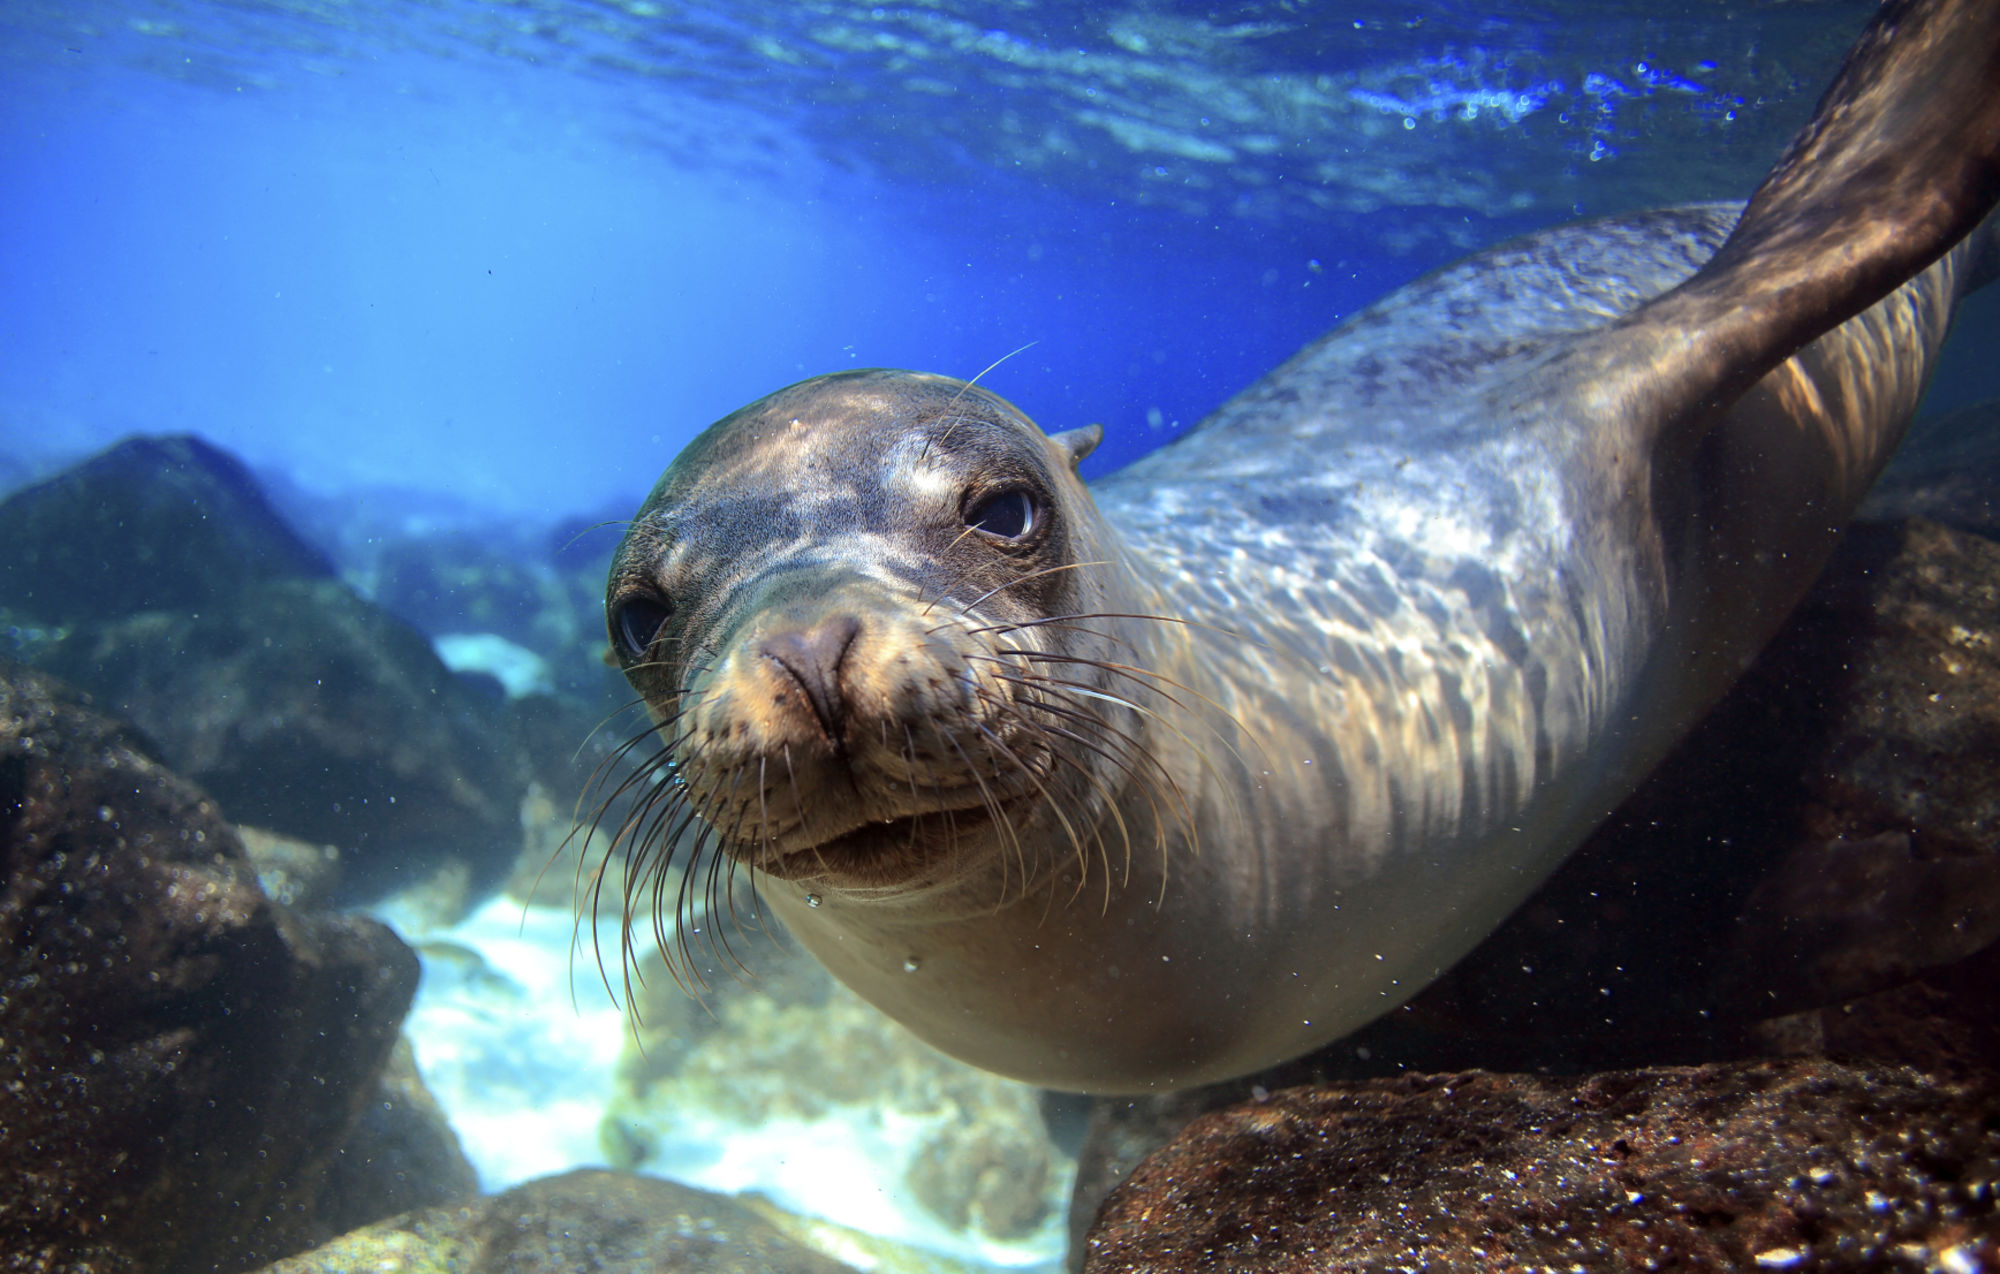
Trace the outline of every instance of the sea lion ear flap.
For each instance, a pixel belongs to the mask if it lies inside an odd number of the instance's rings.
[[[1103,426],[1094,423],[1049,435],[1051,441],[1068,453],[1071,469],[1075,470],[1087,456],[1095,450],[1103,438]]]

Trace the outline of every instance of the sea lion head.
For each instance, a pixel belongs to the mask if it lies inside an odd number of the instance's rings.
[[[1049,436],[1003,399],[957,379],[868,369],[823,376],[788,387],[732,413],[700,434],[667,469],[620,544],[608,579],[607,618],[613,653],[657,726],[654,792],[630,819],[642,856],[721,850],[731,860],[818,893],[904,895],[971,883],[991,907],[1046,874],[1058,852],[1085,853],[1111,794],[1103,771],[1139,766],[1125,744],[1148,691],[1120,672],[1113,583],[1119,554],[1075,468],[1102,435],[1097,426]],[[1092,754],[1118,758],[1110,767],[1075,760]]]

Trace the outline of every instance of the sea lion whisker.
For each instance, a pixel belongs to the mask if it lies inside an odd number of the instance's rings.
[[[768,811],[765,803],[766,757],[759,753],[757,778],[758,798],[758,835],[749,842],[768,852],[770,841]],[[726,861],[723,886],[726,907],[731,922],[747,943],[750,937],[737,914],[733,886],[739,858],[733,854],[723,854]],[[752,916],[756,919],[759,930],[775,939],[765,922],[757,894],[756,875],[753,871],[749,876],[751,895],[749,901]],[[743,813],[746,819],[749,813],[749,803],[745,801]]]
[[[657,951],[677,987],[699,1001],[699,991],[689,987],[673,956],[674,949],[661,928],[661,913],[666,885],[673,873],[673,866],[689,828],[699,826],[695,839],[686,846],[689,860],[700,856],[709,824],[703,819],[684,793],[656,814],[646,832],[642,863],[636,886],[629,877],[620,918],[621,961],[627,966],[627,979],[637,975],[642,986],[644,981],[633,939],[635,934],[650,929]],[[639,899],[650,899],[648,922],[643,928],[635,922]],[[684,881],[688,870],[684,866],[680,875]],[[697,975],[696,983],[705,989]]]
[[[964,395],[977,385],[984,376],[1008,361],[1038,344],[1039,340],[1030,340],[996,359],[965,382],[946,404],[947,410],[954,408]]]
[[[1191,716],[1203,719],[1203,715],[1191,709],[1174,694],[1173,690],[1191,695],[1223,721],[1235,727],[1239,737],[1246,738],[1261,751],[1261,740],[1227,709],[1210,697],[1165,674],[1140,667],[1086,657],[1022,649],[1002,651],[1036,663],[1067,663],[1088,666],[1137,682]],[[1240,764],[1248,764],[1216,721],[1204,719],[1210,730]],[[1057,679],[1062,684],[1082,685]]]
[[[1145,654],[1134,641],[1117,633],[1089,627],[1082,623],[1063,622],[1059,624],[1036,627],[1041,632],[1054,631],[1082,634],[1095,640],[1129,651],[1135,659],[1145,659]],[[1005,635],[1011,625],[997,629],[1001,636]],[[1082,618],[1092,618],[1095,616],[1086,616]]]
[[[593,940],[591,946],[600,981],[611,999],[622,1009],[624,1006],[611,982],[595,932],[595,921],[600,903],[607,860],[593,872],[587,892],[590,902],[589,914],[592,921]],[[581,912],[573,925],[568,975],[569,989],[573,1008],[578,1008],[575,981],[575,957],[581,941]]]
[[[965,603],[960,609],[961,615],[969,615],[973,608],[1008,588],[1064,571],[1090,567],[1111,566],[1116,564],[1106,560],[1067,563],[1041,569],[1012,578]]]
[[[565,848],[581,826],[585,833],[583,845],[596,834],[604,816],[615,803],[632,798],[607,848],[607,854],[614,851],[625,841],[633,820],[644,817],[644,810],[663,793],[677,787],[673,744],[670,742],[631,770],[597,806],[587,825],[574,825],[564,844]]]
[[[594,925],[601,906],[603,883],[613,858],[619,855],[621,843],[625,847],[620,929],[621,981],[625,989],[624,1008],[633,1013],[636,1002],[631,995],[631,970],[626,967],[629,950],[629,903],[635,891],[635,878],[642,888],[648,872],[654,869],[642,837],[642,829],[649,820],[656,821],[687,801],[685,793],[677,786],[669,783],[650,786],[625,813],[590,878],[588,913],[592,920],[592,947],[602,982],[616,1003],[620,993],[612,987]],[[572,946],[581,939],[573,926]]]
[[[1114,793],[1109,790],[1090,767],[1058,748],[1049,748],[1044,750],[1057,764],[1070,766],[1101,799],[1103,808],[1109,812],[1119,831],[1124,848],[1123,883],[1129,883],[1133,851],[1131,835]],[[989,700],[997,709],[1013,717],[1024,728],[1039,734],[1066,738],[1117,765],[1138,783],[1137,776],[1102,749],[1074,732],[1051,726],[1028,717],[1024,709],[1006,701],[1002,696],[991,696]],[[1102,852],[1106,852],[1101,833],[1095,837]],[[1107,856],[1105,864],[1108,884],[1111,875]],[[1155,808],[1155,822],[1157,827],[1157,808]]]
[[[581,894],[590,841],[596,837],[612,807],[629,795],[636,785],[643,784],[671,757],[671,744],[663,744],[598,803],[588,817],[573,812],[571,828],[543,867],[530,891],[531,898],[550,866],[574,844],[577,849],[577,866],[573,881],[572,906],[577,915],[572,934],[573,949],[579,938]],[[604,855],[591,877],[593,900],[591,913],[594,917],[596,891],[601,890],[602,876],[632,819],[643,816],[644,809],[669,785],[649,784],[636,802],[627,808],[604,851]],[[606,767],[647,737],[643,735],[630,740],[595,770],[591,780],[592,787],[598,783]]]
[[[988,745],[1004,757],[1035,786],[1043,801],[1061,824],[1076,853],[1079,870],[1079,881],[1073,898],[1080,895],[1087,881],[1088,853],[1075,827],[1040,775],[1016,754],[996,732],[975,719],[971,725],[987,740]],[[1105,861],[1106,887],[1106,909],[1109,905],[1110,875],[1107,855]],[[1100,856],[1105,854],[1099,837]]]
[[[910,725],[906,722],[901,725],[905,740],[904,758],[911,794],[910,840],[907,847],[914,848],[918,842],[924,810],[922,793],[918,783],[917,745]],[[945,800],[941,779],[934,777],[931,784],[933,799],[932,813],[940,815],[944,825],[946,854],[954,854],[959,850],[958,830],[954,811]],[[1001,858],[1001,897],[1005,897],[1008,867],[1004,849]],[[967,758],[968,769],[973,768]]]
[[[706,893],[698,900],[693,895],[696,877],[704,859],[703,851],[710,837],[725,839],[712,820],[705,819],[689,851],[688,860],[681,873],[672,912],[675,922],[675,942],[691,977],[705,992],[709,987],[699,970],[690,941],[690,931],[696,929],[696,901],[700,903],[701,915],[708,920],[708,936],[711,952],[721,959],[724,949],[718,945],[713,915],[708,903],[712,893]],[[734,799],[747,767],[739,759],[728,769],[728,783],[723,805],[736,812],[734,823],[740,823],[743,807]],[[664,951],[667,945],[661,929],[665,908],[664,873],[655,881],[653,919],[655,943]],[[707,854],[708,862],[727,855]]]
[[[782,750],[781,755],[785,763],[786,773],[792,796],[800,834],[804,837],[809,827],[803,800],[792,760],[790,746],[788,742]],[[815,841],[808,845],[822,874],[830,874],[830,868],[821,852],[819,843]]]
[[[696,919],[709,920],[707,937],[714,942],[714,928],[703,898],[702,914],[698,918],[695,910],[698,866],[704,859],[713,860],[717,855],[709,852],[710,842],[717,834],[714,823],[703,820],[696,830],[689,852],[689,860],[676,882],[674,903],[671,912],[675,925],[673,942],[680,959],[666,961],[681,989],[699,1001],[712,989],[701,970],[690,932],[697,928]],[[662,928],[668,908],[666,904],[666,878],[664,874],[653,883],[652,920],[655,945],[664,953],[668,948]]]
[[[1031,709],[1099,732],[1099,737],[1094,739],[1076,730],[1045,722],[1035,722],[1033,728],[1055,734],[1091,751],[1117,767],[1133,782],[1156,788],[1162,779],[1171,782],[1171,775],[1164,763],[1137,738],[1119,729],[1096,714],[1044,697],[1022,701],[1016,712],[1024,712]],[[1182,822],[1187,822],[1192,813],[1183,809]],[[1135,766],[1134,757],[1143,758],[1144,766]]]
[[[651,742],[658,743],[657,727],[649,725],[647,729],[626,740],[599,761],[581,789],[571,815],[572,828],[570,837],[584,820],[583,808],[592,793],[601,790],[608,774],[634,750]],[[627,777],[599,802],[590,818],[600,820],[610,804],[622,795],[633,781],[629,772]],[[570,842],[569,836],[556,851],[557,857],[565,850]]]
[[[1041,774],[1010,747],[999,734],[975,718],[972,723],[973,727],[985,740],[989,748],[999,754],[1033,785],[1063,826],[1080,858],[1084,853],[1083,846],[1075,829],[1048,788]],[[1025,848],[1023,850],[1024,889],[1027,878]]]
[[[919,619],[928,616],[938,603],[944,601],[952,591],[981,571],[998,569],[1000,564],[986,560],[978,560],[966,566],[937,588],[936,593],[918,612]],[[966,525],[937,555],[939,561],[945,560],[957,546],[975,534],[975,528]],[[933,629],[932,634],[943,629]]]
[[[1224,627],[1180,616],[1141,612],[1100,611],[1046,616],[1028,620],[1012,621],[969,630],[971,636],[988,632],[1021,630],[1051,626],[1070,625],[1093,619],[1121,619],[1179,625],[1185,628],[1209,632],[1261,648],[1269,648],[1269,643],[1257,637]]]
[[[638,524],[638,519],[605,519],[579,530],[565,542],[559,552],[567,552],[580,540],[592,532],[607,527],[622,527],[628,529]]]
[[[758,759],[758,792],[760,844],[761,851],[768,854],[771,848],[772,842],[767,796],[768,788],[768,757],[760,752]]]
[[[602,716],[592,728],[580,741],[570,757],[571,764],[577,763],[582,757],[585,750],[598,733],[619,717],[637,708],[644,708],[648,702],[644,696],[638,696],[621,704],[616,708]],[[634,738],[641,738],[653,731],[650,724],[645,733]],[[626,746],[630,746],[629,740]]]
[[[968,774],[979,791],[990,821],[1004,832],[1006,841],[1012,845],[1021,872],[1024,894],[1030,875],[1026,848],[1021,843],[1017,832],[1001,803],[988,786],[978,767],[953,733],[945,732],[944,737],[965,763]],[[1003,849],[1000,895],[995,905],[1005,905],[1007,879]],[[955,841],[955,824],[950,807],[945,805],[946,815],[952,826]]]
[[[944,410],[948,413],[953,411],[959,402],[977,383],[982,377],[1013,357],[1033,347],[1037,342],[1032,340],[995,360],[969,380],[964,382],[959,389],[945,405]],[[952,422],[938,438],[939,443],[947,440],[958,421],[958,417],[952,417]],[[920,461],[927,457],[931,443],[928,438],[919,454]]]
[[[1067,693],[1087,697],[1125,708],[1149,718],[1171,732],[1185,744],[1205,772],[1218,780],[1222,778],[1203,748],[1162,714],[1126,698],[1086,684],[1057,678],[1047,678],[1049,683],[1064,687]],[[1160,771],[1181,801],[1189,828],[1194,826],[1192,810],[1176,778],[1162,765]],[[1190,852],[1199,852],[1198,840],[1190,839]]]
[[[1082,709],[1059,704],[1048,697],[1022,701],[1028,706],[1102,731],[1106,744],[1114,743],[1124,750],[1122,754],[1114,752],[1107,746],[1092,748],[1123,770],[1150,793],[1164,789],[1178,807],[1178,822],[1186,833],[1191,850],[1198,850],[1199,835],[1192,808],[1177,779],[1161,759],[1132,736],[1096,714]],[[1158,818],[1155,806],[1155,829],[1164,849],[1165,824]],[[1128,760],[1135,756],[1143,759],[1146,767],[1135,773]],[[1092,746],[1080,736],[1071,735],[1082,745]],[[1034,678],[1024,678],[1022,684],[1034,684]]]
[[[901,727],[904,738],[902,757],[906,775],[909,781],[912,815],[910,819],[910,838],[905,850],[913,849],[919,837],[921,825],[922,797],[917,784],[917,764],[914,734],[907,722],[902,722]]]
[[[730,945],[719,918],[725,915],[746,943],[751,939],[736,916],[732,891],[735,857],[726,851],[709,854],[704,869],[702,908],[708,922],[711,949],[720,960],[726,957],[734,969],[731,976],[743,984],[752,976],[748,968]],[[749,815],[749,802],[733,802],[737,812],[727,832],[718,834],[718,845],[735,842],[740,838],[743,822]],[[738,777],[732,781],[732,789],[747,771],[747,762],[738,762]]]

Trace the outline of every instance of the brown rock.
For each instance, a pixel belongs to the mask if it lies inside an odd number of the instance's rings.
[[[204,795],[148,758],[127,730],[86,710],[42,675],[0,665],[0,1227],[8,1269],[47,1271],[246,1269],[323,1237],[317,1214],[327,1168],[371,1094],[417,981],[416,959],[386,928],[354,917],[297,918],[264,897],[236,835]]]
[[[851,1268],[793,1242],[769,1222],[735,1200],[661,1180],[586,1169],[532,1182],[495,1196],[416,1213],[351,1234],[322,1249],[278,1263],[268,1274],[339,1274],[358,1269],[434,1270],[465,1274],[841,1274]]]
[[[154,609],[214,610],[278,579],[327,579],[334,573],[325,555],[299,537],[269,503],[259,484],[240,460],[193,435],[129,438],[49,479],[0,499],[0,540],[9,550],[0,560],[0,606],[19,609],[50,623],[92,625]]]
[[[1978,1269],[2000,1259],[2000,1108],[1988,1089],[1945,1085],[1903,1068],[1852,1068],[1824,1061],[1770,1061],[1550,1079],[1472,1072],[1291,1090],[1200,1118],[1108,1197],[1086,1242],[1083,1267],[1089,1274],[1376,1269]]]
[[[356,1125],[329,1165],[320,1199],[321,1234],[342,1233],[386,1217],[478,1195],[479,1179],[444,1111],[423,1083],[407,1040],[399,1039],[379,1075],[373,1093],[362,1104]]]
[[[332,579],[267,581],[219,609],[148,611],[77,628],[36,654],[35,664],[90,692],[99,703],[143,730],[167,762],[220,800],[233,817],[313,844],[336,844],[342,852],[341,889],[348,899],[373,897],[415,883],[451,859],[472,865],[483,884],[498,884],[520,850],[519,808],[526,788],[525,765],[507,728],[504,705],[449,673],[425,637]]]

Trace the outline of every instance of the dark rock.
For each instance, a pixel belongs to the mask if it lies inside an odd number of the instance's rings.
[[[17,654],[83,688],[147,733],[165,763],[206,787],[237,820],[342,851],[342,898],[365,901],[451,866],[470,901],[504,879],[521,847],[520,808],[536,763],[523,750],[529,738],[549,757],[539,721],[516,722],[517,708],[448,671],[427,638],[334,579],[326,560],[280,520],[241,464],[195,438],[133,439],[0,504],[0,528],[13,553],[0,567],[0,631]],[[566,781],[570,769],[552,762],[549,768]],[[586,723],[602,713],[576,712]]]
[[[0,665],[0,1140],[0,1222],[12,1268],[45,1271],[240,1270],[297,1250],[327,1234],[318,1212],[330,1164],[370,1097],[417,981],[415,956],[383,926],[354,917],[297,917],[264,897],[235,833],[203,794],[152,761],[131,732],[82,708],[43,675]]]
[[[588,1169],[531,1182],[499,1195],[417,1213],[347,1236],[325,1248],[272,1265],[270,1274],[341,1274],[358,1269],[448,1269],[460,1274],[839,1274],[851,1268],[794,1242],[768,1221],[733,1199],[654,1179]]]
[[[2000,1107],[1989,1090],[1948,1086],[1904,1068],[1855,1068],[1826,1061],[1768,1061],[1551,1079],[1472,1072],[1293,1090],[1201,1118],[1108,1198],[1086,1243],[1085,1271],[1322,1271],[1332,1269],[1980,1269],[2000,1258]]]
[[[192,436],[128,439],[69,470],[0,500],[0,541],[10,550],[0,561],[0,606],[58,624],[93,623],[154,610],[214,610],[273,580],[329,578],[333,571],[323,554],[299,538],[272,509],[251,475],[237,459]]]
[[[257,874],[261,889],[276,902],[296,910],[321,910],[331,908],[337,894],[340,875],[340,852],[335,845],[314,845],[255,826],[238,824],[236,829]]]
[[[478,1195],[479,1180],[443,1110],[422,1083],[408,1041],[399,1039],[379,1076],[372,1099],[364,1103],[356,1126],[330,1165],[321,1199],[321,1234],[342,1234],[383,1218]]]
[[[473,530],[458,530],[423,539],[402,539],[384,547],[379,563],[374,598],[388,610],[428,633],[494,632],[535,649],[535,628],[545,606],[544,589],[554,585],[548,575]]]
[[[622,676],[604,662],[603,594],[610,555],[624,526],[575,519],[544,535],[512,523],[491,522],[415,535],[406,532],[385,537],[361,575],[377,603],[430,635],[488,633],[497,635],[541,657],[558,692],[596,702],[609,690],[615,702],[627,698]]]
[[[447,861],[464,860],[488,886],[503,878],[520,848],[519,811],[528,775],[501,705],[468,687],[446,669],[425,638],[332,579],[270,581],[223,608],[200,611],[151,611],[80,628],[52,644],[37,660],[146,732],[169,764],[208,790],[235,819],[317,844],[340,846],[344,896],[364,899],[419,880]]]

